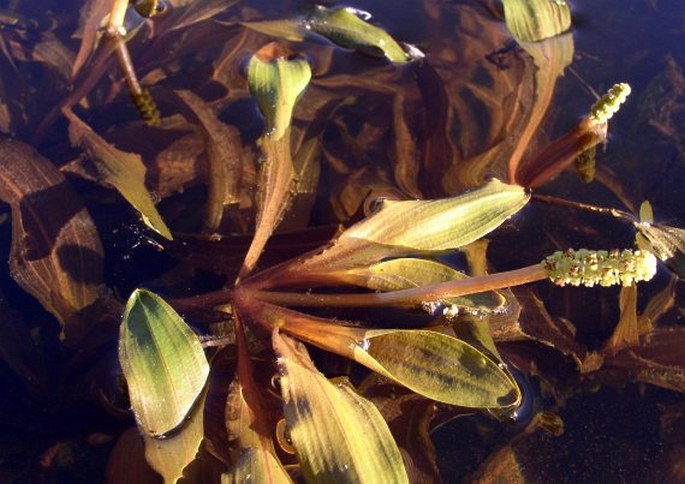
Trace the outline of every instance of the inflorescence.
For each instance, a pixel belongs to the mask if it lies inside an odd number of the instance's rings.
[[[582,285],[589,287],[596,285],[607,286],[619,284],[627,286],[639,281],[645,281],[651,279],[656,272],[656,258],[652,253],[644,250],[614,249],[609,251],[603,250],[594,251],[585,249],[575,251],[570,249],[566,251],[558,251],[544,260],[542,264],[552,282],[561,286],[569,284],[576,286]]]

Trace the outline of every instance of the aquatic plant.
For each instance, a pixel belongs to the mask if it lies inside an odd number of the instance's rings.
[[[645,207],[641,220],[626,212],[540,194],[583,154],[606,141],[608,122],[631,92],[627,84],[615,84],[569,132],[551,141],[536,138],[559,77],[571,61],[570,9],[560,2],[504,2],[505,21],[528,57],[507,57],[507,48],[477,56],[512,89],[473,90],[493,114],[482,147],[477,147],[478,117],[454,97],[457,91],[439,55],[396,40],[366,13],[352,8],[319,6],[288,19],[263,19],[237,2],[90,1],[83,4],[80,49],[64,72],[69,84],[54,107],[34,119],[32,138],[43,149],[50,144],[51,128],[60,115],[67,121],[64,162],[59,169],[26,143],[8,139],[0,142],[0,196],[12,210],[11,275],[61,324],[64,347],[91,362],[115,348],[123,384],[106,393],[113,376],[91,378],[101,404],[112,412],[135,418],[136,429],[122,433],[110,458],[109,479],[115,482],[152,469],[166,480],[288,482],[302,478],[309,482],[427,482],[439,479],[428,428],[466,413],[483,413],[504,422],[516,419],[525,396],[514,362],[494,342],[512,335],[554,348],[575,363],[579,374],[601,374],[603,360],[641,346],[636,284],[655,276],[658,257],[681,276],[682,229],[654,223]],[[526,333],[525,318],[544,318],[544,303],[510,289],[547,280],[548,286],[621,286],[619,324],[601,351],[584,353],[562,323]],[[515,248],[532,200],[571,211],[580,209],[631,224],[638,246],[604,233],[587,242],[606,248],[591,251],[556,240],[529,251],[505,249],[506,261],[492,259],[487,238]],[[175,258],[174,269],[135,278],[131,287],[104,273],[136,253],[132,247],[115,264],[105,258],[115,245],[100,241],[117,234],[99,230],[64,172],[99,185],[92,205],[113,209],[102,187],[115,190],[135,213],[135,245]],[[130,97],[142,120],[103,121],[120,94]],[[185,70],[212,55],[211,73],[190,82]],[[561,425],[552,412],[541,411],[533,424],[557,434]],[[500,31],[498,18],[467,10],[472,22],[485,22],[484,33]],[[353,74],[336,72],[341,52],[353,59]],[[204,52],[208,38],[222,37],[224,50]],[[257,124],[237,107],[243,102],[262,114]],[[667,374],[650,382],[675,386],[678,379]],[[462,145],[458,148],[453,120],[458,118]],[[202,171],[196,167],[193,153],[202,153]],[[502,62],[521,63],[510,70]],[[155,176],[155,194],[147,189]]]

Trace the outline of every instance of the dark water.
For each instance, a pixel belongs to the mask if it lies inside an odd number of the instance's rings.
[[[568,348],[556,348],[545,335],[500,343],[504,358],[521,371],[531,409],[516,421],[502,421],[483,414],[445,422],[432,435],[438,467],[445,482],[504,480],[515,482],[684,482],[685,447],[685,347],[682,335],[683,286],[676,282],[672,304],[655,324],[658,330],[675,330],[674,342],[637,355],[646,366],[620,358],[584,375],[573,360],[600,351],[619,318],[616,289],[564,290],[541,285],[534,288],[551,317],[574,333]],[[315,42],[299,45],[315,66],[314,94],[295,117],[300,125],[321,123],[326,156],[310,219],[289,221],[295,227],[335,224],[359,217],[367,194],[394,192],[410,198],[407,181],[393,177],[392,93],[343,79],[346,74],[392,86],[406,97],[407,123],[424,152],[434,127],[447,123],[439,104],[452,98],[454,115],[446,132],[463,160],[474,159],[502,140],[502,132],[490,133],[513,109],[503,91],[524,76],[527,54],[509,43],[497,2],[418,0],[395,2],[376,0],[344,3],[366,11],[395,37],[424,51],[433,71],[393,70],[386,62]],[[556,83],[555,94],[531,147],[539,148],[576,125],[594,101],[616,82],[630,82],[633,94],[609,124],[608,143],[596,153],[603,175],[591,185],[583,184],[571,170],[540,189],[540,193],[635,213],[643,199],[652,202],[656,222],[684,228],[682,179],[685,175],[685,9],[679,0],[572,1],[574,57],[571,65]],[[5,265],[0,286],[5,340],[0,367],[0,482],[96,482],[101,480],[113,442],[132,421],[94,398],[92,388],[107,380],[111,394],[117,394],[115,342],[105,346],[100,358],[62,348],[55,319],[13,282]],[[165,97],[171,89],[191,89],[208,102],[225,97],[231,101],[216,104],[220,121],[237,125],[245,145],[253,145],[263,126],[253,102],[244,95],[243,68],[250,50],[269,40],[250,38],[244,52],[231,58],[221,84],[210,81],[212,66],[236,40],[241,27],[222,25],[235,19],[282,18],[308,11],[313,2],[250,2],[217,12],[189,36],[172,36],[166,45],[131,41],[132,58],[142,74],[158,74],[157,94],[163,116],[173,115],[176,104]],[[66,122],[58,115],[39,140],[33,139],[38,126],[65,97],[67,81],[42,61],[29,63],[26,58],[60,55],[58,51],[32,51],[46,32],[75,52],[79,43],[70,37],[78,25],[79,2],[4,1],[0,7],[14,13],[0,29],[3,104],[10,107],[12,123],[3,133],[33,145],[60,167],[78,155],[69,142]],[[161,289],[178,298],[219,287],[228,278],[202,271],[179,282],[173,272],[178,259],[156,250],[134,212],[110,191],[77,178],[70,179],[88,205],[105,247],[105,281],[122,300],[138,285]],[[532,203],[493,239],[490,256],[494,271],[521,267],[560,247],[595,244],[599,247],[633,246],[633,228],[613,219],[565,208]],[[149,158],[172,142],[172,137],[137,124],[137,114],[121,89],[118,70],[112,68],[93,89],[89,109],[76,107],[92,127],[126,150],[140,152]],[[199,232],[206,193],[200,174],[183,186],[184,192],[166,196],[160,183],[153,188],[164,199],[158,207],[175,232]],[[469,186],[468,181],[446,182],[445,144],[435,143],[435,165],[425,162],[414,181],[424,196],[445,196]],[[536,412],[546,410],[563,422],[564,432],[557,436],[529,425]],[[640,290],[639,309],[669,283],[669,271],[662,266],[656,280]],[[338,111],[321,109],[327,89],[355,97]],[[10,223],[0,225],[1,260],[9,259]],[[479,176],[505,174],[505,163],[494,162],[474,171]],[[444,86],[446,99],[437,92],[428,101],[417,86],[417,76],[432,89]],[[28,335],[30,357],[17,356],[14,337],[25,344]],[[496,70],[485,55],[502,49],[502,65]],[[12,324],[24,325],[30,329],[14,333]],[[0,215],[9,216],[8,205],[2,205]],[[38,372],[38,383],[25,375]]]

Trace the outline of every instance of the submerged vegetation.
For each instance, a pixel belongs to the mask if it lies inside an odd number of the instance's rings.
[[[246,482],[436,482],[442,479],[431,434],[460,417],[483,418],[496,427],[517,430],[469,467],[474,480],[526,474],[510,456],[536,437],[558,438],[566,428],[559,414],[567,401],[591,386],[645,384],[685,393],[684,330],[673,318],[685,247],[684,230],[656,222],[647,196],[601,165],[609,124],[632,92],[628,83],[614,83],[595,103],[580,101],[587,114],[560,136],[552,126],[567,114],[552,109],[557,84],[575,57],[571,6],[564,1],[407,2],[406,9],[420,21],[411,44],[382,26],[384,19],[344,5],[289,4],[266,14],[250,2],[220,0],[87,0],[53,4],[47,0],[30,7],[14,0],[1,18],[0,45],[3,66],[25,81],[1,85],[0,195],[4,208],[9,278],[2,284],[0,354],[22,383],[31,412],[49,402],[56,421],[83,420],[69,409],[96,411],[104,429],[90,432],[87,448],[103,448],[109,482]],[[16,480],[77,470],[76,441],[60,437],[41,450],[40,471],[20,464],[2,471]],[[675,407],[673,421],[684,418],[685,407]],[[668,454],[661,473],[674,471]]]

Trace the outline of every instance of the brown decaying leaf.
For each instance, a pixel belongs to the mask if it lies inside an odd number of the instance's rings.
[[[224,216],[228,210],[236,209],[240,202],[241,178],[243,171],[243,163],[248,162],[243,155],[243,148],[239,131],[234,127],[221,122],[213,111],[201,98],[190,91],[176,91],[176,95],[187,105],[199,124],[205,143],[207,153],[209,192],[204,223],[204,232],[213,233],[220,231]]]
[[[67,338],[82,336],[88,322],[81,319],[79,313],[89,307],[103,294],[103,249],[93,222],[79,197],[73,192],[64,176],[44,157],[27,145],[13,140],[1,140],[0,145],[0,197],[12,207],[12,247],[10,257],[10,269],[12,276],[23,289],[37,298],[44,308],[53,314],[61,323]]]

